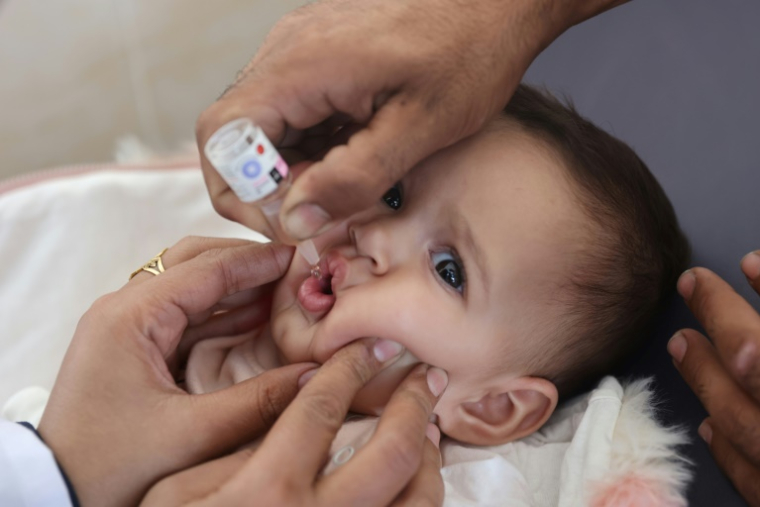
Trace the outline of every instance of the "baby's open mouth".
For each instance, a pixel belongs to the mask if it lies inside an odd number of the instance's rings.
[[[327,262],[323,260],[320,263],[318,272],[320,276],[311,275],[302,283],[298,291],[298,299],[303,309],[321,318],[332,307],[335,302],[335,298],[332,288],[332,282],[333,276]]]
[[[331,280],[332,282],[332,275],[326,274],[328,275],[322,275],[318,278],[320,285],[320,289],[322,294],[329,295],[333,295]]]

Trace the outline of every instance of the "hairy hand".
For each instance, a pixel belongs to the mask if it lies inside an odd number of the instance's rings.
[[[294,148],[303,162],[293,167],[296,180],[281,208],[281,220],[288,235],[299,240],[312,236],[373,203],[416,163],[438,150],[478,131],[486,122],[504,107],[534,57],[566,28],[620,1],[486,0],[467,2],[456,0],[325,0],[305,6],[284,17],[273,29],[258,52],[224,95],[199,116],[196,132],[200,149],[220,126],[238,117],[250,117],[277,146]],[[256,207],[241,203],[202,155],[203,172],[215,209],[223,216],[270,235],[274,234]]]

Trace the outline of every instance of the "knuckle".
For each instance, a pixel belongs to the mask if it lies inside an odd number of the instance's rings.
[[[111,310],[115,306],[114,302],[117,298],[116,293],[109,293],[104,295],[97,298],[92,304],[87,314],[94,313],[103,313]]]
[[[196,121],[195,128],[196,139],[197,139],[199,144],[208,137],[207,133],[214,122],[215,115],[213,106],[207,108],[201,112]]]
[[[760,383],[760,371],[758,363],[758,358],[760,351],[758,344],[760,340],[760,335],[757,329],[752,329],[743,327],[733,332],[733,340],[736,344],[734,352],[734,357],[731,363],[731,369],[738,380],[755,384]]]
[[[357,342],[345,347],[337,352],[328,362],[340,362],[345,369],[343,373],[346,377],[346,381],[352,384],[357,384],[364,385],[374,376],[375,370],[372,365],[374,364],[368,343],[364,342]]]
[[[200,237],[191,235],[192,236],[187,236],[179,240],[176,244],[171,247],[171,249],[182,251],[192,251],[199,247],[202,247],[205,238]]]
[[[313,425],[336,432],[340,429],[347,412],[347,406],[334,393],[328,393],[318,392],[309,395],[302,400],[304,411],[308,420],[313,421]]]
[[[275,386],[269,385],[258,390],[256,397],[256,405],[261,424],[266,428],[271,427],[276,421],[283,409],[281,401],[282,399],[282,392]]]
[[[702,402],[705,407],[709,407],[711,403],[711,391],[710,387],[712,383],[710,381],[708,369],[708,365],[703,361],[700,362],[688,364],[684,362],[684,372],[688,382],[697,396]]]
[[[236,215],[234,212],[234,207],[230,205],[218,196],[211,195],[212,202],[212,206],[216,213],[228,220],[237,221]]]
[[[219,279],[223,281],[226,295],[231,295],[239,292],[239,284],[237,278],[231,268],[232,263],[227,260],[224,248],[210,248],[201,254],[206,262],[211,263],[219,275]],[[231,255],[237,255],[235,252]]]
[[[201,112],[196,121],[195,127],[196,139],[198,140],[199,144],[211,136],[211,132],[216,126],[221,124],[222,115],[220,114],[219,107],[219,103],[215,102]],[[201,148],[201,154],[203,151]]]
[[[736,403],[727,413],[732,415],[723,419],[727,424],[727,435],[731,435],[730,440],[734,441],[744,454],[756,461],[760,461],[760,427],[756,408],[742,403]]]
[[[405,415],[406,420],[422,419],[426,420],[433,408],[433,403],[432,394],[428,394],[429,390],[426,386],[423,388],[421,383],[416,382],[412,383],[407,382],[398,390],[396,394],[402,402],[403,411]]]

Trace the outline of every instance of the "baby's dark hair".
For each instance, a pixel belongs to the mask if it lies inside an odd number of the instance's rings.
[[[531,374],[550,379],[557,387],[561,398],[566,398],[585,388],[611,369],[647,339],[653,318],[673,292],[678,277],[688,266],[690,254],[689,244],[680,228],[673,208],[662,188],[643,162],[630,147],[579,115],[572,104],[565,105],[550,94],[521,84],[503,111],[503,116],[527,134],[545,143],[558,154],[564,163],[582,209],[596,227],[590,229],[592,247],[582,251],[567,287],[571,294],[562,328],[555,331],[563,338],[557,349],[551,351],[543,350],[532,359]]]

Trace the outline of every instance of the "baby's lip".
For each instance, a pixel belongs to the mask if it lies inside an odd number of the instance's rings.
[[[347,260],[338,251],[330,251],[320,259],[317,265],[321,276],[317,278],[310,274],[300,285],[297,296],[301,307],[318,320],[324,317],[334,305],[336,300],[336,290],[345,278],[347,270]],[[331,294],[324,294],[326,282],[331,284]]]
[[[320,319],[331,309],[335,302],[335,298],[334,294],[324,294],[321,281],[311,275],[308,278],[303,281],[298,290],[297,296],[300,306],[318,320]]]
[[[338,290],[342,287],[348,272],[348,261],[338,250],[331,250],[321,258],[319,266],[322,276],[330,281],[332,293],[337,294]]]

